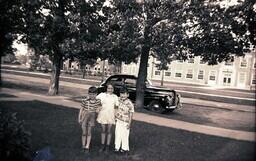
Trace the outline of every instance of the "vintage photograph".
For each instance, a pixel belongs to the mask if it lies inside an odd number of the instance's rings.
[[[7,161],[256,161],[256,17],[256,2],[252,0],[0,0],[0,161]]]

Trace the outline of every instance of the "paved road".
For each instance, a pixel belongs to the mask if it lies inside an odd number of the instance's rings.
[[[255,107],[253,106],[243,105],[243,106],[235,104],[226,103],[220,102],[215,102],[204,100],[197,101],[199,100],[197,99],[182,97],[182,101],[183,103],[199,105],[200,106],[204,105],[205,106],[215,107],[220,108],[234,110],[242,111],[255,112]],[[39,83],[47,85],[49,84],[49,80],[45,78],[41,78],[26,76],[17,75],[4,73],[3,76],[3,80],[9,81],[12,82],[21,82],[25,80],[26,80],[27,84],[29,82],[34,82]],[[91,85],[78,83],[74,83],[65,81],[60,81],[60,86],[62,86],[74,88],[83,89],[87,90]]]
[[[222,128],[203,125],[182,121],[170,119],[162,117],[149,115],[144,113],[136,112],[134,116],[134,120],[141,121],[151,124],[156,124],[154,125],[162,126],[179,129],[210,135],[222,137],[239,140],[247,141],[251,141],[255,142],[255,132],[250,132],[235,130],[226,129]],[[1,101],[20,101],[25,100],[23,101],[32,100],[37,100],[53,104],[56,104],[72,108],[78,108],[80,107],[80,103],[72,101],[69,98],[61,96],[50,96],[40,95],[22,91],[20,91],[12,89],[2,88],[1,93],[12,95],[15,95],[17,98],[4,97],[0,98]]]
[[[208,86],[204,86],[188,84],[182,84],[171,82],[165,82],[164,86],[168,88],[174,89],[180,92],[184,93],[188,93],[188,95],[199,94],[209,96],[223,97],[230,98],[245,100],[255,100],[255,91],[249,90],[229,89],[230,88],[225,89],[221,88],[215,88]],[[8,74],[6,73],[12,74],[29,76],[27,74],[49,79],[50,77],[49,72],[48,74],[36,72],[21,71],[10,69],[2,69],[2,72]],[[74,83],[83,84],[100,84],[100,80],[92,78],[87,79],[75,78],[61,76],[61,80],[68,82],[70,81]],[[153,81],[154,86],[155,85],[160,85],[158,81]]]

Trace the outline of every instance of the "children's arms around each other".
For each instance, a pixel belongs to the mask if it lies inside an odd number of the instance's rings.
[[[80,123],[81,124],[83,120],[85,110],[84,112],[85,103],[86,105],[86,99],[83,99],[81,103],[81,106],[79,112],[78,119],[78,123]]]
[[[127,127],[127,129],[130,129],[131,124],[133,116],[134,110],[134,106],[131,101],[129,104],[130,108],[129,106],[129,121]]]
[[[96,113],[99,113],[100,112],[102,108],[102,104],[101,101],[98,99],[96,100],[100,102],[101,103],[99,103],[97,108],[96,109]]]
[[[127,129],[130,129],[131,124],[133,115],[133,112],[130,112],[129,115],[129,121],[127,125]]]
[[[82,117],[83,107],[81,107],[79,111],[78,119],[78,123],[81,124],[83,119]]]

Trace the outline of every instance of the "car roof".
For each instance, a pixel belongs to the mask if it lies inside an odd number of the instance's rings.
[[[112,75],[108,78],[118,77],[127,78],[137,79],[138,78],[134,75],[124,74],[114,74],[116,75]]]

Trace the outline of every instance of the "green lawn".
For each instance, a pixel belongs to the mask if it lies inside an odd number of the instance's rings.
[[[174,129],[157,126],[136,121],[133,121],[130,138],[130,146],[131,152],[129,156],[127,157],[117,155],[112,152],[107,155],[99,153],[98,151],[100,144],[100,129],[98,124],[93,131],[92,146],[92,151],[89,157],[81,152],[81,144],[80,140],[81,134],[81,130],[77,120],[78,110],[37,101],[22,101],[18,102],[12,101],[1,101],[0,104],[1,109],[7,109],[8,112],[17,112],[17,117],[21,120],[25,120],[25,129],[31,132],[32,150],[35,151],[49,146],[54,156],[54,161],[83,161],[87,160],[100,161],[121,161],[125,160],[144,161],[229,161],[254,161],[255,149],[255,142],[249,142],[239,141],[211,136]]]

